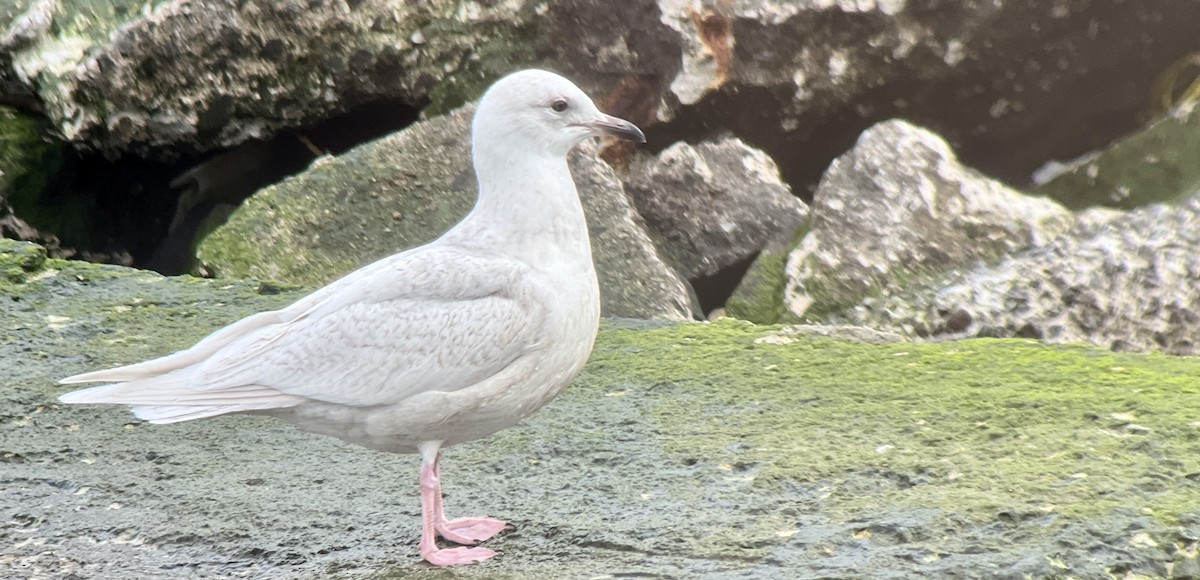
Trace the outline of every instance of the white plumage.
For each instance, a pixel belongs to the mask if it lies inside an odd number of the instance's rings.
[[[544,71],[530,70],[512,74],[493,85],[480,102],[472,128],[472,154],[481,189],[476,207],[465,219],[435,242],[376,261],[278,311],[255,314],[213,333],[189,349],[151,361],[68,377],[62,383],[113,382],[61,396],[64,403],[110,403],[130,405],[137,416],[155,423],[170,423],[236,412],[253,412],[273,415],[309,430],[385,451],[422,453],[423,557],[436,564],[468,563],[492,557],[493,551],[481,547],[437,548],[434,533],[454,542],[472,544],[498,532],[505,523],[489,518],[444,519],[436,465],[441,446],[481,438],[518,422],[552,399],[581,369],[591,349],[599,319],[598,290],[582,208],[565,161],[566,152],[587,137],[604,134],[645,141],[639,130],[630,123],[600,113],[587,96],[566,79]]]

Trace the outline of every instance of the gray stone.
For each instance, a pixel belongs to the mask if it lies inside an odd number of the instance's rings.
[[[680,141],[653,157],[645,156],[633,164],[624,180],[627,193],[663,249],[688,279],[713,275],[722,269],[754,257],[772,240],[790,240],[808,213],[807,208],[780,179],[778,169],[769,157],[734,137],[693,145]]]
[[[1020,194],[959,164],[949,146],[940,137],[906,122],[895,120],[879,124],[864,133],[854,148],[834,162],[825,175],[812,204],[812,221],[807,235],[787,258],[784,303],[790,317],[818,317],[850,307],[867,295],[890,293],[918,278],[928,277],[984,259],[995,259],[1018,250],[1047,243],[1072,225],[1071,213],[1052,201]]]
[[[809,337],[832,338],[840,340],[863,342],[869,344],[882,344],[902,342],[907,338],[895,332],[883,331],[863,326],[841,325],[818,325],[797,324],[786,325],[757,339],[755,343],[778,344],[790,344],[800,341],[799,337]]]
[[[663,118],[670,119],[672,141],[692,133],[730,131],[771,155],[783,167],[785,180],[806,199],[830,159],[844,151],[864,128],[895,116],[912,119],[946,137],[970,166],[1019,186],[1047,159],[1068,157],[1107,143],[1137,128],[1150,104],[1148,97],[1157,76],[1196,48],[1192,23],[1200,19],[1200,4],[1167,0],[1135,2],[988,2],[876,0],[738,0],[711,2],[658,0],[663,19],[683,42],[682,69],[670,79]]]
[[[869,123],[895,116],[917,118],[965,146],[973,165],[1008,179],[1023,179],[1043,160],[1107,141],[1133,128],[1155,74],[1193,46],[1192,26],[1200,7],[1172,0],[1117,4],[1075,3],[844,1],[746,0],[698,3],[681,0],[631,0],[615,11],[603,0],[552,0],[545,2],[388,2],[384,0],[160,1],[150,6],[128,0],[15,0],[0,10],[0,36],[9,42],[0,53],[0,84],[20,82],[46,105],[46,114],[70,141],[108,154],[168,158],[227,147],[286,128],[307,126],[376,99],[403,100],[442,113],[470,100],[501,73],[529,64],[557,69],[571,77],[610,111],[648,128],[656,122],[681,123],[671,130],[696,135],[692,124],[737,133],[781,162],[793,186],[805,185]]]
[[[522,2],[392,2],[385,0],[265,0],[252,2],[165,0],[144,11],[141,1],[43,0],[0,14],[0,79],[34,90],[63,139],[113,158],[128,155],[158,159],[174,159],[270,137],[282,129],[309,126],[371,102],[390,100],[443,113],[477,97],[490,81],[526,63],[565,71],[590,93],[602,97],[645,72],[651,79],[678,67],[678,51],[662,39],[666,26],[644,14],[653,7],[648,1],[633,10],[612,11],[606,2],[551,2],[535,8]],[[634,83],[640,92],[658,84]],[[650,119],[644,114],[632,120],[643,124]],[[625,101],[615,94],[604,104]],[[629,110],[608,110],[628,118]],[[590,26],[603,18],[605,27]],[[637,109],[653,114],[654,106]]]
[[[197,254],[205,271],[224,277],[257,277],[308,285],[325,283],[365,263],[436,238],[470,210],[476,197],[476,183],[469,156],[469,126],[474,107],[465,107],[450,114],[420,122],[404,130],[338,156],[319,159],[307,171],[252,196],[219,228],[201,243]],[[687,285],[660,257],[627,200],[616,174],[590,148],[573,154],[569,160],[587,213],[601,290],[604,315],[639,318],[692,319],[696,311]]]
[[[1086,342],[1116,350],[1157,351],[1180,355],[1200,355],[1200,196],[1176,207],[1157,205],[1131,211],[1099,228],[1089,225],[1075,230],[1046,246],[1009,257],[996,266],[975,268],[935,293],[910,297],[909,317],[891,320],[936,336],[1019,336],[1054,342]]]

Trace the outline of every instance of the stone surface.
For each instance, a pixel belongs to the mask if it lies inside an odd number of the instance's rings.
[[[1036,192],[1060,200],[1069,207],[1084,208],[1096,205],[1129,209],[1157,202],[1173,202],[1188,198],[1200,191],[1200,108],[1193,102],[1183,105],[1151,123],[1145,128],[1115,143],[1101,151],[1094,152],[1072,162],[1050,166],[1057,174],[1036,188]]]
[[[282,129],[308,126],[377,100],[401,101],[442,113],[476,97],[495,78],[524,64],[539,64],[572,73],[585,89],[608,91],[629,76],[648,71],[650,79],[678,64],[661,23],[645,14],[653,6],[647,1],[631,10],[610,11],[605,2],[553,2],[536,9],[524,2],[391,2],[384,0],[266,0],[255,2],[165,0],[144,11],[142,2],[96,3],[92,0],[43,0],[0,21],[14,40],[0,47],[3,75],[32,88],[64,139],[114,158],[125,155],[172,160],[271,136]],[[599,18],[608,22],[602,29],[583,24]],[[32,26],[48,17],[50,26]]]
[[[119,2],[100,14],[65,3],[57,19],[81,23],[43,37],[14,56],[14,68],[21,77],[44,87],[38,92],[65,139],[113,156],[132,154],[145,157],[171,158],[271,136],[277,129],[314,123],[376,98],[407,99],[415,105],[446,75],[441,69],[462,62],[471,43],[479,53],[511,41],[507,8],[454,15],[449,2],[415,3],[274,0],[245,3],[224,0],[199,2],[164,1],[145,14]]]
[[[668,325],[605,323],[589,364],[573,386],[530,420],[484,441],[449,449],[442,466],[449,513],[501,516],[516,526],[487,543],[503,556],[480,566],[438,572],[419,564],[416,546],[419,524],[415,457],[375,453],[262,418],[228,417],[163,427],[137,423],[119,408],[57,406],[54,379],[88,369],[133,362],[184,347],[225,323],[291,302],[299,294],[250,281],[171,278],[115,267],[46,259],[19,285],[0,278],[0,410],[0,576],[8,578],[141,578],[216,577],[311,578],[572,578],[645,576],[703,578],[873,577],[882,578],[1105,577],[1117,569],[1130,576],[1163,577],[1188,569],[1200,528],[1200,449],[1194,424],[1196,359],[1128,354],[1011,340],[872,344],[792,335],[733,321]]]
[[[729,316],[759,324],[774,324],[783,319],[786,313],[784,298],[787,279],[786,274],[786,265],[789,253],[807,233],[807,223],[789,240],[773,240],[767,244],[751,264],[725,303],[726,312]]]
[[[309,125],[375,99],[400,99],[444,112],[476,97],[486,84],[502,73],[529,63],[566,72],[610,111],[642,125],[679,120],[678,131],[694,134],[697,125],[734,132],[779,160],[794,187],[815,182],[822,168],[868,125],[900,114],[929,125],[961,146],[971,164],[1011,180],[1023,179],[1046,159],[1071,157],[1134,129],[1156,75],[1194,46],[1191,23],[1200,17],[1200,7],[1179,1],[1049,3],[1007,2],[863,2],[746,0],[698,3],[680,0],[633,0],[618,10],[599,0],[392,3],[381,0],[265,0],[253,3],[164,0],[151,5],[123,0],[16,0],[0,11],[0,78],[17,80],[4,96],[32,89],[67,139],[112,155],[173,156],[228,146],[284,128]]]
[[[325,123],[368,118],[389,104],[405,111],[385,126],[399,126],[419,110],[438,115],[470,100],[502,72],[529,65],[560,70],[583,87],[609,112],[631,119],[648,131],[653,151],[731,133],[775,158],[793,192],[808,200],[828,162],[845,151],[868,125],[897,116],[914,119],[948,137],[968,164],[1019,185],[1048,158],[1067,159],[1102,145],[1140,125],[1154,78],[1195,48],[1192,22],[1200,18],[1200,6],[1176,0],[1057,2],[886,2],[737,0],[733,1],[631,0],[615,11],[607,0],[578,0],[400,3],[378,0],[155,1],[13,0],[0,7],[0,101],[47,117],[60,135],[79,148],[128,161],[165,164],[140,170],[171,172],[115,188],[95,205],[111,209],[120,232],[93,231],[89,252],[176,271],[155,261],[185,249],[189,234],[163,240],[155,221],[131,219],[122,209],[150,207],[167,214],[180,194],[165,184],[218,151],[261,139],[309,135]],[[249,151],[234,155],[249,167],[242,185],[278,180],[280,163],[253,161]],[[629,146],[607,156],[617,166],[629,161]],[[335,149],[318,139],[317,148]]]
[[[790,240],[808,214],[807,208],[779,178],[778,168],[768,156],[735,138],[726,138],[697,144],[677,143],[655,156],[644,156],[633,164],[624,180],[626,190],[660,246],[688,279],[713,275],[725,268],[754,257],[772,240]]]
[[[863,134],[854,148],[830,165],[811,207],[811,226],[806,236],[787,258],[784,304],[790,317],[813,318],[845,309],[870,294],[885,295],[897,291],[916,278],[925,277],[1030,247],[1043,245],[1071,226],[1071,214],[1056,203],[1019,193],[960,164],[946,142],[934,134],[903,121],[895,120],[877,125]]]
[[[469,124],[474,109],[467,106],[448,115],[420,122],[402,131],[338,156],[319,160],[305,172],[252,196],[219,228],[199,245],[198,256],[205,270],[223,277],[250,276],[310,285],[325,283],[370,261],[433,240],[461,218],[475,203],[476,183],[469,156]],[[661,259],[625,196],[621,183],[592,147],[569,158],[589,223],[605,315],[638,318],[691,319],[697,314],[686,283]]]
[[[659,0],[663,19],[683,40],[682,67],[669,83],[667,115],[674,120],[656,136],[664,146],[678,139],[729,131],[773,156],[796,193],[807,199],[829,161],[849,148],[863,129],[896,116],[910,119],[948,138],[967,164],[1021,187],[1028,183],[1030,174],[1049,158],[1069,159],[1139,128],[1152,104],[1149,98],[1158,76],[1196,48],[1192,23],[1200,19],[1200,4],[1175,0],[1054,2],[928,0],[922,2],[882,0],[739,0],[716,2]]]
[[[894,300],[867,300],[849,319],[856,322],[930,336],[962,336],[1027,337],[1052,342],[1086,342],[1116,350],[1157,351],[1180,355],[1200,355],[1200,195],[1176,207],[1157,205],[1132,211],[1101,224],[1088,221],[1049,245],[1005,258],[998,265],[976,267],[946,279],[933,291],[909,293]]]

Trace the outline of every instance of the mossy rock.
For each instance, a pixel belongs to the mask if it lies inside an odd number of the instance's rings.
[[[1129,209],[1156,203],[1171,203],[1190,197],[1200,190],[1200,111],[1194,102],[1152,122],[1142,130],[1115,143],[1075,165],[1067,171],[1037,188],[1035,192],[1055,199],[1073,209],[1101,206]]]
[[[784,299],[786,280],[786,265],[789,254],[808,232],[807,224],[799,228],[787,243],[776,241],[768,244],[755,259],[726,303],[726,312],[729,316],[759,324],[775,324],[786,320],[787,315]]]

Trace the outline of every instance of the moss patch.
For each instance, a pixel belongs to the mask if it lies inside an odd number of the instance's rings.
[[[589,366],[594,372],[604,368],[642,387],[686,391],[691,397],[664,397],[656,418],[663,432],[677,434],[673,451],[681,456],[710,459],[752,476],[759,488],[775,489],[787,482],[816,485],[828,489],[827,507],[840,514],[898,506],[936,508],[989,519],[1001,510],[1088,519],[1124,506],[1169,522],[1200,504],[1200,426],[1195,413],[1200,386],[1200,360],[1153,355],[1117,354],[1084,347],[1049,346],[1030,341],[980,339],[946,343],[869,345],[825,339],[798,339],[786,345],[759,341],[769,330],[732,321],[705,325],[683,325],[651,330],[613,330],[605,333]]]
[[[1141,131],[1113,144],[1094,158],[1082,163],[1039,187],[1036,192],[1050,197],[1073,209],[1101,206],[1129,209],[1160,202],[1175,202],[1192,196],[1200,187],[1200,109],[1190,105],[1190,110],[1157,119]]]

